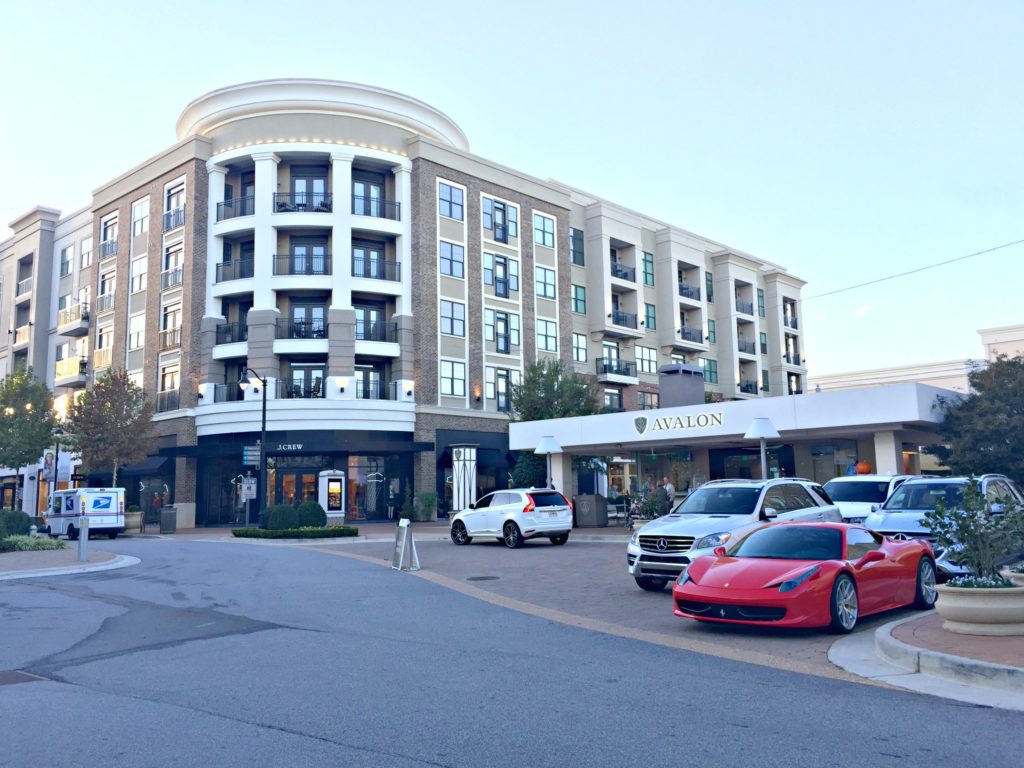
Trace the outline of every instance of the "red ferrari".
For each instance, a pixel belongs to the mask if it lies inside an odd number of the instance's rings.
[[[674,615],[703,621],[796,627],[827,627],[833,632],[846,633],[852,631],[859,617],[911,604],[924,610],[932,607],[937,599],[934,556],[927,540],[893,540],[859,526],[836,523],[772,523],[756,529],[727,549],[719,547],[713,556],[698,557],[679,577],[673,589]]]

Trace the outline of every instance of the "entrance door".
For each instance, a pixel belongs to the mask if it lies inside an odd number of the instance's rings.
[[[305,501],[317,501],[318,490],[317,485],[318,475],[316,471],[309,471],[285,469],[279,469],[276,473],[276,486],[275,503],[291,506],[295,506]]]

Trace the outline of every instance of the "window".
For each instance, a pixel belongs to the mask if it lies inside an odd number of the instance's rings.
[[[441,320],[440,331],[443,334],[465,337],[465,307],[462,303],[445,300],[442,300],[440,315]]]
[[[660,397],[658,393],[654,392],[646,392],[642,391],[638,393],[638,407],[642,410],[656,409],[660,407]]]
[[[172,330],[181,327],[181,303],[175,303],[165,306],[162,311],[161,326],[161,330]]]
[[[718,384],[718,372],[717,361],[700,357],[699,365],[703,370],[705,382],[711,384]]]
[[[555,278],[555,270],[539,267],[535,267],[536,285],[536,292],[538,297],[552,299],[556,299]]]
[[[764,332],[760,332],[760,351],[762,355],[766,355],[768,352],[767,334]]]
[[[172,365],[161,367],[160,380],[160,391],[162,392],[178,390],[179,380],[179,368],[177,364]]]
[[[442,360],[440,366],[440,391],[442,396],[448,396],[465,397],[466,392],[465,381],[465,364],[461,362]]]
[[[439,212],[441,216],[454,219],[460,221],[464,220],[464,205],[463,190],[440,181],[439,186]]]
[[[169,187],[166,191],[164,212],[172,212],[184,207],[185,184],[182,182]],[[148,209],[148,199],[147,201],[147,211]]]
[[[852,560],[858,560],[869,552],[880,548],[880,544],[876,537],[866,530],[854,528],[847,529],[847,559]]]
[[[482,210],[482,221],[484,230],[491,230],[493,239],[499,242],[508,242],[508,237],[518,237],[518,208],[484,196]]]
[[[558,352],[557,335],[557,325],[554,321],[537,319],[537,342],[538,350],[553,352]]]
[[[74,253],[74,246],[68,246],[60,250],[60,276],[63,277],[70,274]]]
[[[764,392],[769,392],[769,371],[762,371],[762,382],[761,387]]]
[[[577,313],[586,314],[586,290],[585,286],[575,285],[571,285],[571,295],[572,311]]]
[[[758,315],[763,318],[766,317],[765,298],[764,289],[757,289]]]
[[[603,405],[606,410],[615,411],[622,411],[622,394],[620,390],[616,389],[604,389],[603,394]]]
[[[714,303],[713,277],[712,272],[708,271],[705,274],[705,290],[707,297],[707,303]]]
[[[128,350],[134,350],[143,347],[145,342],[145,314],[140,314],[129,317],[128,332]]]
[[[493,285],[496,296],[508,298],[510,291],[519,291],[519,264],[517,260],[489,253],[484,253],[484,263],[483,268],[485,285]]]
[[[716,321],[709,319],[708,322],[708,341],[713,344],[717,342],[716,335]]]
[[[550,248],[554,248],[554,220],[549,217],[534,213],[534,232],[535,244]]]
[[[113,326],[110,325],[97,328],[97,333],[96,350],[112,348],[113,336]]]
[[[84,268],[90,266],[92,262],[93,248],[93,239],[90,237],[83,240],[81,246],[81,267]]]
[[[464,250],[463,246],[443,241],[440,242],[440,265],[442,274],[460,278],[464,278]]]
[[[495,342],[497,352],[507,354],[511,353],[511,346],[520,347],[520,320],[519,315],[487,309],[484,310],[485,340]]]
[[[638,368],[641,373],[657,373],[657,349],[637,345],[636,348]]]
[[[572,333],[573,358],[574,362],[587,363],[587,336],[583,334]]]
[[[489,400],[497,400],[497,410],[507,412],[511,409],[510,392],[510,387],[521,383],[521,373],[517,370],[512,370],[503,368],[485,367],[485,397]]]
[[[645,327],[649,330],[656,330],[656,306],[652,304],[645,304],[645,321],[644,319]]]
[[[670,360],[671,364],[687,364],[686,356],[677,354],[672,354]]]
[[[175,269],[183,265],[183,244],[178,243],[170,246],[165,249],[163,269],[168,270]]]
[[[116,280],[116,273],[111,271],[100,274],[99,283],[99,288],[98,292],[100,296],[111,294],[114,292]]]
[[[149,216],[149,197],[132,204],[131,214],[132,218],[132,236],[137,237],[148,232]]]
[[[584,233],[581,229],[570,228],[570,243],[571,263],[578,266],[585,266],[584,245]]]
[[[133,294],[146,289],[148,265],[147,266],[148,259],[143,257],[132,261],[130,269],[130,289]]]
[[[642,256],[643,278],[644,285],[654,286],[654,258],[653,253],[643,252]]]
[[[102,221],[101,226],[101,241],[104,243],[116,242],[118,230],[118,220],[116,215]]]

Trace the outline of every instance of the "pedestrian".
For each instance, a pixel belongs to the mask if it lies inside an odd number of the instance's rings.
[[[676,493],[674,485],[670,481],[667,476],[662,479],[662,486],[665,490],[669,500],[670,505],[674,502],[675,495]]]

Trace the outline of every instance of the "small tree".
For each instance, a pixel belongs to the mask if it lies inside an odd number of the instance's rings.
[[[547,469],[545,456],[523,451],[519,453],[515,466],[510,474],[510,479],[513,486],[518,488],[541,487],[545,485]]]
[[[152,419],[155,407],[141,388],[132,383],[125,370],[111,370],[70,407],[65,428],[70,444],[80,453],[83,465],[90,471],[111,470],[112,484],[116,487],[118,470],[121,465],[142,460],[151,452],[154,442]]]
[[[38,461],[47,447],[52,444],[55,422],[52,410],[53,393],[42,383],[35,379],[31,368],[18,368],[0,382],[0,466],[5,466],[15,470]]]
[[[511,397],[512,417],[514,421],[527,421],[597,414],[602,410],[597,387],[592,379],[569,369],[559,360],[541,360],[527,367],[521,383],[511,385]]]

